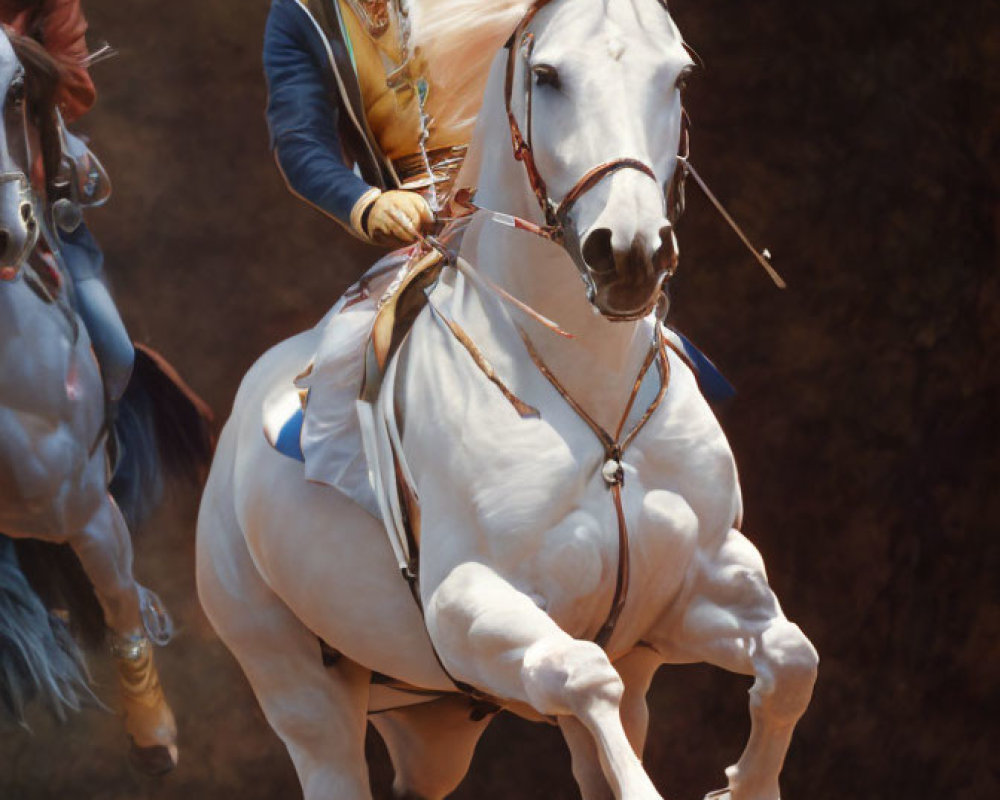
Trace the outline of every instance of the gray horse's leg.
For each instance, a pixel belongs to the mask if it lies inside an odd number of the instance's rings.
[[[120,637],[139,636],[144,631],[141,607],[142,591],[132,574],[133,554],[130,534],[120,511],[111,496],[107,494],[105,500],[99,504],[93,515],[81,529],[68,535],[67,542],[73,549],[92,584],[103,609],[108,626]],[[162,631],[152,631],[156,636]]]
[[[154,642],[165,643],[171,634],[171,622],[154,594],[137,583],[133,577],[131,537],[122,514],[109,494],[105,493],[105,498],[85,527],[67,538],[93,585],[109,626],[114,634],[112,648],[117,665],[125,717],[125,726],[133,744],[132,757],[140,769],[151,774],[162,774],[175,767],[178,757],[176,721],[163,693],[147,631]]]

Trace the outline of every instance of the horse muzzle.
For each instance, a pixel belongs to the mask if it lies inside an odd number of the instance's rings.
[[[638,230],[629,241],[623,244],[616,241],[613,231],[606,227],[596,227],[585,235],[574,257],[587,285],[590,302],[605,317],[611,321],[627,321],[641,318],[650,313],[659,298],[663,284],[675,271],[678,258],[677,242],[672,225],[665,218],[658,227],[652,226],[652,233]]]
[[[17,275],[23,262],[37,242],[39,234],[39,226],[35,215],[33,199],[29,181],[22,172],[0,174],[0,280],[12,280]]]

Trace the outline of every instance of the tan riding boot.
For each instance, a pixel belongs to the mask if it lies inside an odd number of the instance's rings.
[[[126,729],[131,741],[130,758],[135,766],[145,774],[162,775],[172,770],[178,761],[177,734],[175,719],[163,693],[154,661],[151,642],[145,636],[119,637],[112,646],[112,653],[116,661],[122,695]]]

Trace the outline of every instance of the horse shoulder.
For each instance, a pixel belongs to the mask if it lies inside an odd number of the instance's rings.
[[[574,511],[577,489],[582,488],[581,464],[565,439],[543,418],[521,416],[499,389],[484,376],[460,344],[430,317],[420,318],[408,345],[403,397],[405,424],[404,447],[420,493],[422,516],[452,526],[457,520],[472,529],[454,533],[475,542],[479,552],[499,567],[518,565],[537,555],[545,545],[542,533],[558,528]]]
[[[636,463],[644,484],[651,491],[647,503],[651,513],[663,514],[657,507],[666,502],[666,496],[659,496],[658,491],[681,497],[697,519],[699,540],[720,539],[742,516],[742,501],[736,462],[723,430],[700,391],[693,373],[683,360],[670,352],[670,383],[665,397],[636,443]]]

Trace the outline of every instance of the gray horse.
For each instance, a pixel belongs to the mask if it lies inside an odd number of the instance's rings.
[[[164,474],[202,475],[211,452],[208,411],[162,360],[146,349],[138,351],[135,370],[113,425],[107,419],[101,375],[85,328],[73,306],[72,287],[59,277],[59,244],[50,210],[28,178],[40,167],[52,175],[61,156],[52,136],[53,90],[58,71],[40,48],[19,37],[0,35],[0,97],[4,97],[4,119],[0,134],[0,532],[0,647],[0,712],[19,721],[26,701],[38,697],[60,715],[65,707],[76,708],[89,694],[80,654],[58,610],[68,612],[71,630],[109,637],[118,670],[127,731],[132,741],[132,758],[145,772],[164,773],[177,763],[176,724],[159,682],[151,647],[170,639],[170,620],[153,592],[135,582],[129,522],[134,524],[158,501]],[[114,442],[115,465],[109,456],[108,442]]]

